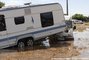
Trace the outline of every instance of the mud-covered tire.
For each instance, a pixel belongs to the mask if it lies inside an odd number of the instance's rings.
[[[31,39],[28,39],[26,43],[28,45],[26,46],[31,46],[31,48],[34,44],[34,43],[33,39],[29,38]]]
[[[25,47],[25,43],[23,41],[19,41],[17,45],[18,47],[19,52],[20,51],[24,51]]]

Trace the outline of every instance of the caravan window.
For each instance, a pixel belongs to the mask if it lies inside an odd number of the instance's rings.
[[[53,19],[53,15],[52,12],[48,12],[46,13],[42,13],[40,14],[41,18],[41,21],[42,27],[46,27],[54,25]]]
[[[22,17],[16,17],[14,18],[15,22],[16,25],[23,24],[25,21],[24,16],[20,16]]]
[[[6,27],[4,15],[0,15],[0,31],[5,31],[6,29]]]

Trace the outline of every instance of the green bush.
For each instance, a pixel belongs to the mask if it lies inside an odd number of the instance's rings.
[[[82,20],[83,21],[87,21],[87,17],[82,15],[83,14],[76,14],[72,16],[72,19]]]
[[[2,8],[5,4],[6,3],[0,2],[0,8]]]

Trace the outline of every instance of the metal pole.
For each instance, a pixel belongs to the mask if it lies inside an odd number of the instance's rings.
[[[68,6],[68,0],[66,0],[66,9],[67,15],[69,15]]]

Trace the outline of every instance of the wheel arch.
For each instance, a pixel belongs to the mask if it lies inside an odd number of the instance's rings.
[[[25,43],[28,39],[32,39],[34,42],[34,40],[33,36],[28,36],[30,37],[24,37],[20,38],[22,37],[18,38],[17,38],[16,43],[17,45],[19,41],[24,41]]]

